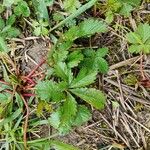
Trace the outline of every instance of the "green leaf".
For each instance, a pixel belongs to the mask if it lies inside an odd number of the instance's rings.
[[[0,17],[0,30],[1,30],[5,27],[5,23],[3,19]]]
[[[34,30],[34,35],[39,36],[41,35],[41,27],[36,27]]]
[[[76,116],[76,118],[72,121],[74,126],[79,126],[87,122],[91,117],[92,116],[90,112],[87,107],[86,107],[83,105],[79,105],[78,108]]]
[[[71,68],[78,66],[78,65],[81,61],[82,59],[83,61],[83,53],[82,55],[81,51],[77,50],[78,51],[75,51],[69,54],[67,58],[67,65],[70,69]]]
[[[96,54],[98,57],[105,57],[108,53],[108,48],[106,47],[102,48],[97,49]]]
[[[7,7],[11,7],[11,6],[14,2],[16,0],[3,0],[3,5]]]
[[[14,9],[15,14],[18,16],[23,15],[21,16],[28,17],[30,16],[30,10],[28,6],[27,2],[23,1],[19,2],[18,3],[18,4]]]
[[[57,86],[59,85],[56,85],[56,83],[50,80],[51,81],[42,81],[38,82],[38,84],[36,86],[36,92],[38,96],[38,98],[39,96],[41,100],[50,101],[50,100],[56,102],[58,102],[62,100],[63,98],[64,100],[64,94],[62,90]]]
[[[70,129],[72,124],[71,125],[72,118],[76,115],[77,111],[77,103],[74,98],[70,93],[67,93],[67,97],[61,108],[61,116],[60,121],[59,130],[61,134],[64,134],[69,131],[67,130]]]
[[[133,32],[131,32],[127,34],[126,37],[128,41],[129,42],[135,44],[141,43],[142,42],[141,39],[140,35],[137,34]]]
[[[95,81],[97,73],[96,71],[91,71],[89,72],[86,68],[82,68],[77,76],[72,82],[70,86],[70,88],[75,88],[84,87],[88,85],[89,85]]]
[[[127,33],[126,37],[127,37],[128,42],[132,44],[129,47],[129,51],[132,53],[138,53],[142,52],[146,54],[150,53],[150,48],[149,50],[150,46],[150,27],[147,23],[143,24],[141,23],[137,28],[135,32],[133,32]]]
[[[8,104],[6,103],[10,102],[11,98],[12,95],[8,93],[0,93],[0,104]]]
[[[55,0],[45,0],[46,7],[47,6],[49,6],[53,5],[54,1]]]
[[[133,8],[130,4],[126,3],[123,3],[119,13],[124,16],[127,17],[129,17],[131,14],[131,10],[132,12]]]
[[[10,16],[6,22],[6,25],[13,25],[14,24],[16,20],[16,16],[14,14]]]
[[[134,45],[136,44],[129,46],[129,48],[128,49],[130,53],[140,53],[141,50],[141,46],[139,45]]]
[[[88,9],[92,7],[97,1],[98,0],[90,0],[90,1],[83,5],[74,13],[73,13],[63,20],[56,25],[52,28],[51,28],[50,32],[56,29],[57,28],[61,27],[62,26],[68,22],[69,21],[74,19],[78,16],[84,12]]]
[[[80,0],[64,0],[64,8],[67,12],[72,13],[73,13],[77,10],[76,9],[80,7],[81,5],[79,1]]]
[[[79,24],[79,30],[78,35],[79,33],[78,37],[90,36],[96,33],[106,32],[107,30],[107,25],[102,21],[101,21],[94,19],[87,19],[85,20]]]
[[[106,23],[110,24],[114,19],[114,15],[112,11],[107,11],[109,12],[106,12],[105,16],[107,17],[105,19]]]
[[[0,38],[0,52],[6,52],[7,53],[9,51],[7,46],[3,38],[1,36]]]
[[[96,33],[106,32],[107,30],[107,26],[104,22],[94,19],[87,19],[83,21],[77,26],[74,26],[69,29],[64,35],[64,39],[67,41],[73,41],[78,38],[88,36],[90,36]]]
[[[38,96],[39,96],[41,100],[44,100],[49,101],[51,99],[52,95],[52,89],[51,91],[52,85],[53,83],[50,81],[42,81],[38,82],[38,84],[36,86],[36,92]]]
[[[56,64],[55,67],[55,71],[56,75],[66,81],[68,80],[68,69],[66,64],[62,62],[60,62]]]
[[[38,20],[39,20],[43,19],[41,20],[46,19],[44,20],[49,21],[49,17],[47,7],[47,6],[49,3],[50,5],[49,0],[45,1],[47,0],[32,0],[34,7],[37,13],[36,16],[37,14]]]
[[[106,99],[103,93],[100,91],[93,88],[79,88],[77,89],[71,89],[70,91],[74,94],[82,99],[94,107],[98,109],[103,109],[105,104]]]
[[[139,6],[141,2],[141,0],[117,0],[121,3],[126,3],[131,5],[135,7],[135,6]]]
[[[17,109],[16,111],[11,114],[11,115],[4,119],[0,121],[0,127],[5,124],[11,122],[15,119],[22,113],[22,109]]]
[[[65,41],[73,41],[79,37],[80,37],[79,34],[79,27],[78,26],[74,26],[72,27],[68,30],[68,31],[64,33],[63,38],[64,36]]]
[[[145,23],[143,24],[141,23],[138,27],[136,31],[136,32],[141,38],[143,43],[145,43],[149,38],[150,40],[150,28],[149,24]]]
[[[60,109],[58,110],[57,111],[52,113],[49,119],[49,121],[51,125],[52,126],[56,129],[58,129],[60,124],[61,113]]]
[[[71,145],[66,144],[62,142],[54,140],[53,140],[50,142],[52,147],[53,148],[57,150],[79,150],[79,149]]]
[[[109,69],[107,61],[103,58],[101,57],[103,57],[107,54],[108,50],[107,48],[102,48],[98,49],[95,53],[95,51],[91,49],[87,50],[86,54],[87,58],[84,59],[82,63],[82,65],[86,67],[87,68],[89,69],[87,70],[97,70],[102,73],[107,73]]]
[[[99,68],[97,69],[102,73],[107,73],[109,69],[109,68],[108,64],[106,60],[100,57],[96,57],[95,62],[95,68]]]
[[[8,29],[7,32],[7,37],[9,38],[13,38],[14,36],[14,38],[20,35],[20,31],[16,28],[12,27]]]

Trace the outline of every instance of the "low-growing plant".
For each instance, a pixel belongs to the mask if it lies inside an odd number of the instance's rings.
[[[105,13],[106,18],[106,22],[110,23],[114,20],[114,16],[117,14],[119,14],[125,17],[127,17],[131,16],[131,12],[137,7],[140,5],[140,0],[107,0],[105,4],[104,2],[103,8]]]
[[[46,81],[41,81],[37,84],[36,88],[36,92],[39,99],[47,102],[51,104],[53,111],[49,120],[51,125],[58,130],[60,134],[65,134],[69,132],[72,127],[80,125],[88,121],[91,117],[91,115],[87,105],[83,101],[98,109],[103,109],[105,105],[106,98],[101,91],[96,89],[88,86],[95,82],[96,76],[99,72],[104,73],[108,72],[108,65],[106,61],[103,57],[107,54],[108,48],[101,48],[96,50],[83,48],[82,50],[77,47],[76,48],[72,47],[75,40],[81,38],[88,37],[96,33],[106,32],[107,28],[106,24],[101,21],[92,19],[88,19],[83,21],[78,25],[72,27],[66,32],[61,36],[57,43],[50,52],[49,55],[48,62],[51,67],[52,72],[50,77],[47,77]]]
[[[140,84],[144,85],[144,82],[148,81],[147,80],[147,78],[143,70],[143,55],[148,54],[150,53],[150,28],[149,24],[145,23],[140,23],[137,28],[134,32],[130,31],[132,32],[127,33],[126,37],[128,42],[130,43],[129,48],[128,47],[129,52],[134,53],[140,53],[141,56],[140,61],[140,66],[141,78],[142,76],[140,83]]]
[[[146,23],[144,24],[141,23],[133,33],[132,31],[127,34],[126,36],[129,43],[130,43],[129,50],[132,53],[141,53],[146,54],[150,53],[150,28],[149,24]]]

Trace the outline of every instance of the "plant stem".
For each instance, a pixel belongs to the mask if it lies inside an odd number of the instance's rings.
[[[140,70],[142,78],[142,80],[145,80],[146,79],[145,76],[143,69],[143,56],[144,56],[141,52],[140,56],[141,54],[140,65]]]
[[[38,68],[44,64],[46,60],[45,59],[43,60],[30,72],[26,77],[29,78],[33,75]]]
[[[25,150],[27,150],[27,130],[28,126],[29,112],[29,108],[27,103],[22,94],[21,97],[23,101],[26,108],[26,115],[24,125],[24,133],[23,137],[24,145]]]
[[[29,93],[25,93],[21,95],[23,95],[25,97],[37,96],[35,94]]]

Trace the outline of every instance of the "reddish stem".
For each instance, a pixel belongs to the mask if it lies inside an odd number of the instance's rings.
[[[33,88],[35,86],[35,82],[34,84],[28,85],[23,88],[24,90],[28,90],[29,88]]]
[[[11,85],[9,83],[2,80],[0,80],[0,83],[7,85]]]
[[[35,84],[35,82],[33,80],[26,76],[22,76],[21,79],[24,80],[24,79],[28,81],[33,84]]]
[[[43,71],[32,75],[32,77],[36,77],[43,74]]]
[[[26,76],[29,78],[33,75],[38,68],[44,64],[46,60],[42,60],[30,73]]]
[[[34,97],[37,95],[30,93],[25,93],[23,94],[22,95],[22,96],[27,97],[35,96]]]

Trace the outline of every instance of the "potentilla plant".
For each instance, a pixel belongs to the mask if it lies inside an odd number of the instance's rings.
[[[91,87],[90,85],[95,82],[98,73],[106,73],[108,70],[108,63],[104,58],[108,52],[108,48],[101,48],[94,50],[92,48],[88,48],[81,49],[72,47],[75,40],[80,38],[89,37],[97,33],[102,33],[107,31],[107,27],[105,23],[101,21],[93,19],[88,19],[83,21],[77,25],[72,27],[61,36],[50,52],[48,58],[48,62],[51,67],[51,75],[49,76],[43,81],[38,82],[36,89],[36,93],[38,98],[40,102],[43,101],[50,104],[52,107],[52,112],[49,119],[50,124],[59,131],[60,134],[65,134],[69,132],[72,127],[79,126],[88,121],[91,117],[90,109],[88,107],[90,105],[95,108],[100,110],[104,108],[106,100],[105,94],[101,91]]]

